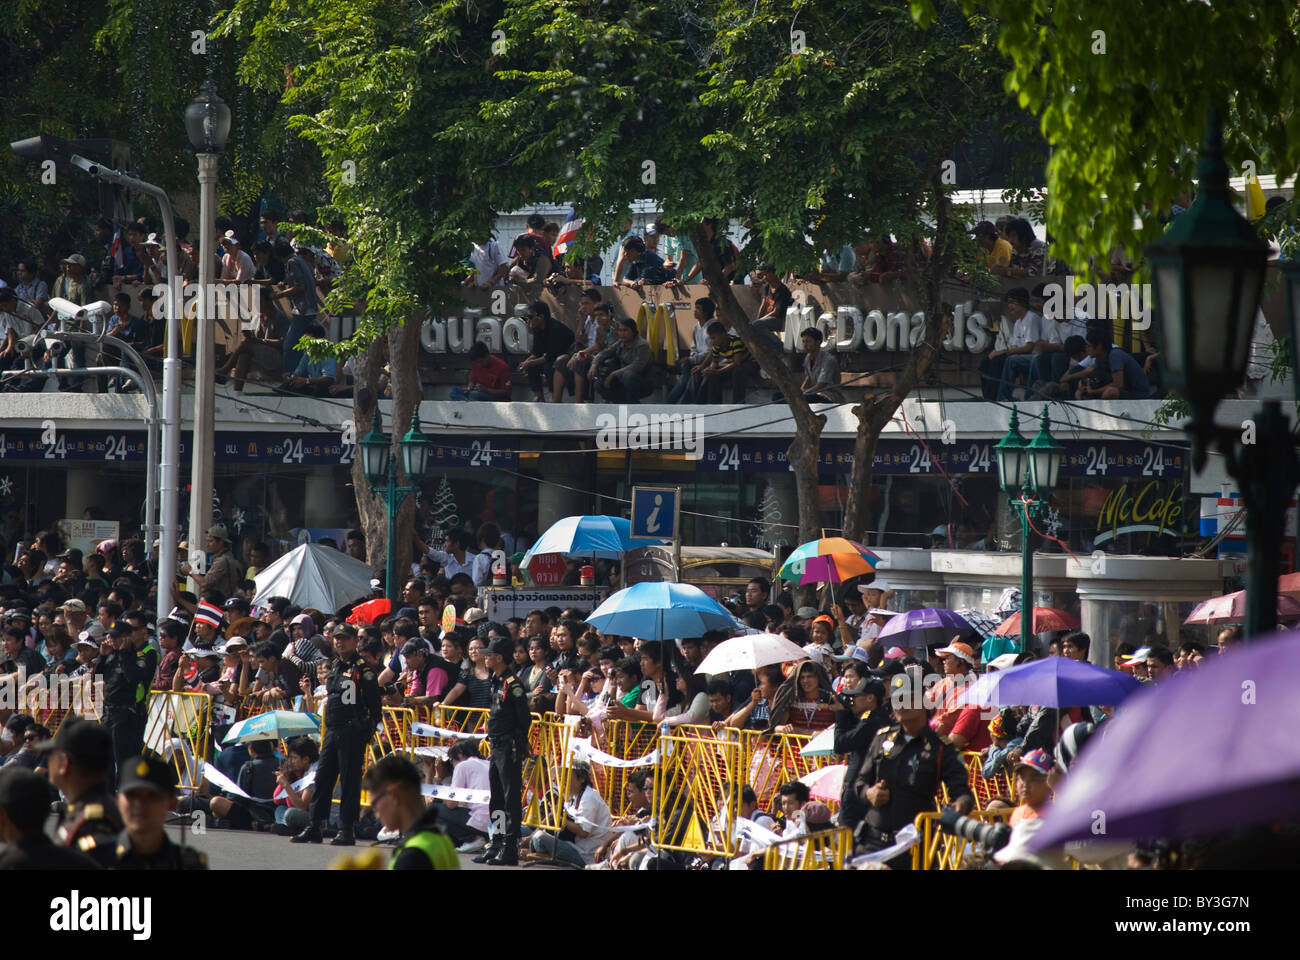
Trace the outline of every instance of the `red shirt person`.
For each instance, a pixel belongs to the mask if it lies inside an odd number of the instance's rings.
[[[510,399],[512,388],[512,376],[507,364],[499,358],[491,355],[486,345],[480,341],[473,344],[469,353],[471,364],[466,387],[453,387],[451,391],[451,399],[461,401],[469,400],[478,401],[498,401]]]

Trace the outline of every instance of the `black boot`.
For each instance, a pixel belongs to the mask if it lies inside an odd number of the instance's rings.
[[[488,865],[499,866],[517,866],[519,862],[518,849],[519,842],[517,837],[507,837],[503,845],[496,855],[486,861]]]
[[[352,825],[346,825],[340,827],[335,837],[330,841],[330,845],[337,846],[354,846],[356,842]]]
[[[291,842],[296,843],[323,843],[323,838],[319,822],[313,821],[305,828],[300,832],[291,838]]]
[[[504,845],[502,841],[493,840],[489,847],[477,856],[472,858],[472,862],[481,864],[487,863],[497,856],[502,850]]]

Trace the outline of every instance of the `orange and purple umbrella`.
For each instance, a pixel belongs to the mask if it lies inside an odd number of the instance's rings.
[[[778,578],[802,585],[814,583],[836,583],[874,572],[880,558],[858,542],[843,537],[830,537],[807,542],[795,549],[777,574]]]
[[[1067,612],[1056,608],[1033,607],[1030,633],[1037,634],[1052,631],[1075,629],[1080,626],[1080,620]],[[995,635],[1010,636],[1018,636],[1021,631],[1021,613],[1017,612],[1001,623],[995,631]]]

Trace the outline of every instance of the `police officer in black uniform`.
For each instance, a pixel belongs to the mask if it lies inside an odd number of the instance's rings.
[[[0,870],[99,869],[99,864],[78,851],[53,843],[44,831],[44,823],[49,814],[49,785],[45,778],[26,768],[9,764],[0,774],[0,840],[5,846],[0,858]]]
[[[492,696],[487,731],[491,749],[489,778],[493,841],[490,847],[473,861],[493,865],[517,865],[522,816],[522,762],[528,749],[528,738],[531,716],[524,687],[511,671],[514,643],[508,639],[498,638],[490,645],[486,663],[493,673]]]
[[[145,639],[138,647],[132,642],[133,628],[125,622],[116,622],[108,632],[108,639],[101,649],[102,655],[95,670],[104,676],[104,725],[111,734],[117,779],[120,781],[125,760],[141,753],[147,716],[147,693],[158,664],[157,650]]]
[[[858,796],[854,783],[877,733],[890,722],[884,683],[874,677],[868,677],[838,694],[832,702],[835,718],[833,747],[836,753],[847,757],[840,806],[840,823],[854,830],[867,812],[867,806]]]
[[[172,842],[165,832],[166,816],[177,808],[176,773],[171,764],[151,757],[137,756],[128,759],[123,766],[121,784],[117,798],[119,811],[125,826],[118,838],[113,869],[126,870],[193,870],[208,869],[205,854],[190,847],[182,847]]]
[[[321,748],[311,808],[311,822],[290,840],[296,843],[319,843],[323,841],[322,826],[328,819],[336,782],[341,778],[340,830],[330,843],[337,846],[355,845],[354,827],[360,812],[360,795],[365,748],[372,738],[382,717],[381,695],[376,674],[358,655],[358,636],[355,628],[344,626],[334,634],[334,643],[338,658],[331,667],[327,681],[327,700],[324,717],[325,733]]]
[[[909,671],[891,678],[890,695],[896,721],[876,734],[854,783],[859,799],[866,802],[868,808],[858,830],[858,845],[867,850],[879,850],[894,845],[896,832],[913,821],[918,814],[936,810],[935,801],[941,783],[947,786],[953,808],[964,816],[972,810],[975,801],[969,790],[967,772],[957,750],[945,744],[929,726],[922,696],[920,671]],[[911,855],[909,851],[886,862],[892,869],[910,869]]]
[[[113,794],[108,788],[107,779],[112,770],[113,742],[107,730],[92,720],[69,714],[61,723],[54,738],[37,746],[49,750],[48,763],[50,782],[61,791],[66,801],[56,833],[57,842],[78,850],[108,868],[114,862],[116,842],[123,825]]]

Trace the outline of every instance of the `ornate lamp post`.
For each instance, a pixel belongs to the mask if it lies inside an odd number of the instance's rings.
[[[382,415],[376,407],[372,428],[360,443],[363,471],[373,493],[384,500],[387,513],[387,541],[385,593],[393,603],[397,603],[395,570],[396,562],[395,538],[397,514],[406,497],[418,490],[420,481],[426,472],[430,449],[429,442],[419,429],[418,410],[412,414],[410,429],[400,442],[402,466],[410,486],[397,486],[397,461],[393,454],[391,437],[382,432]]]

